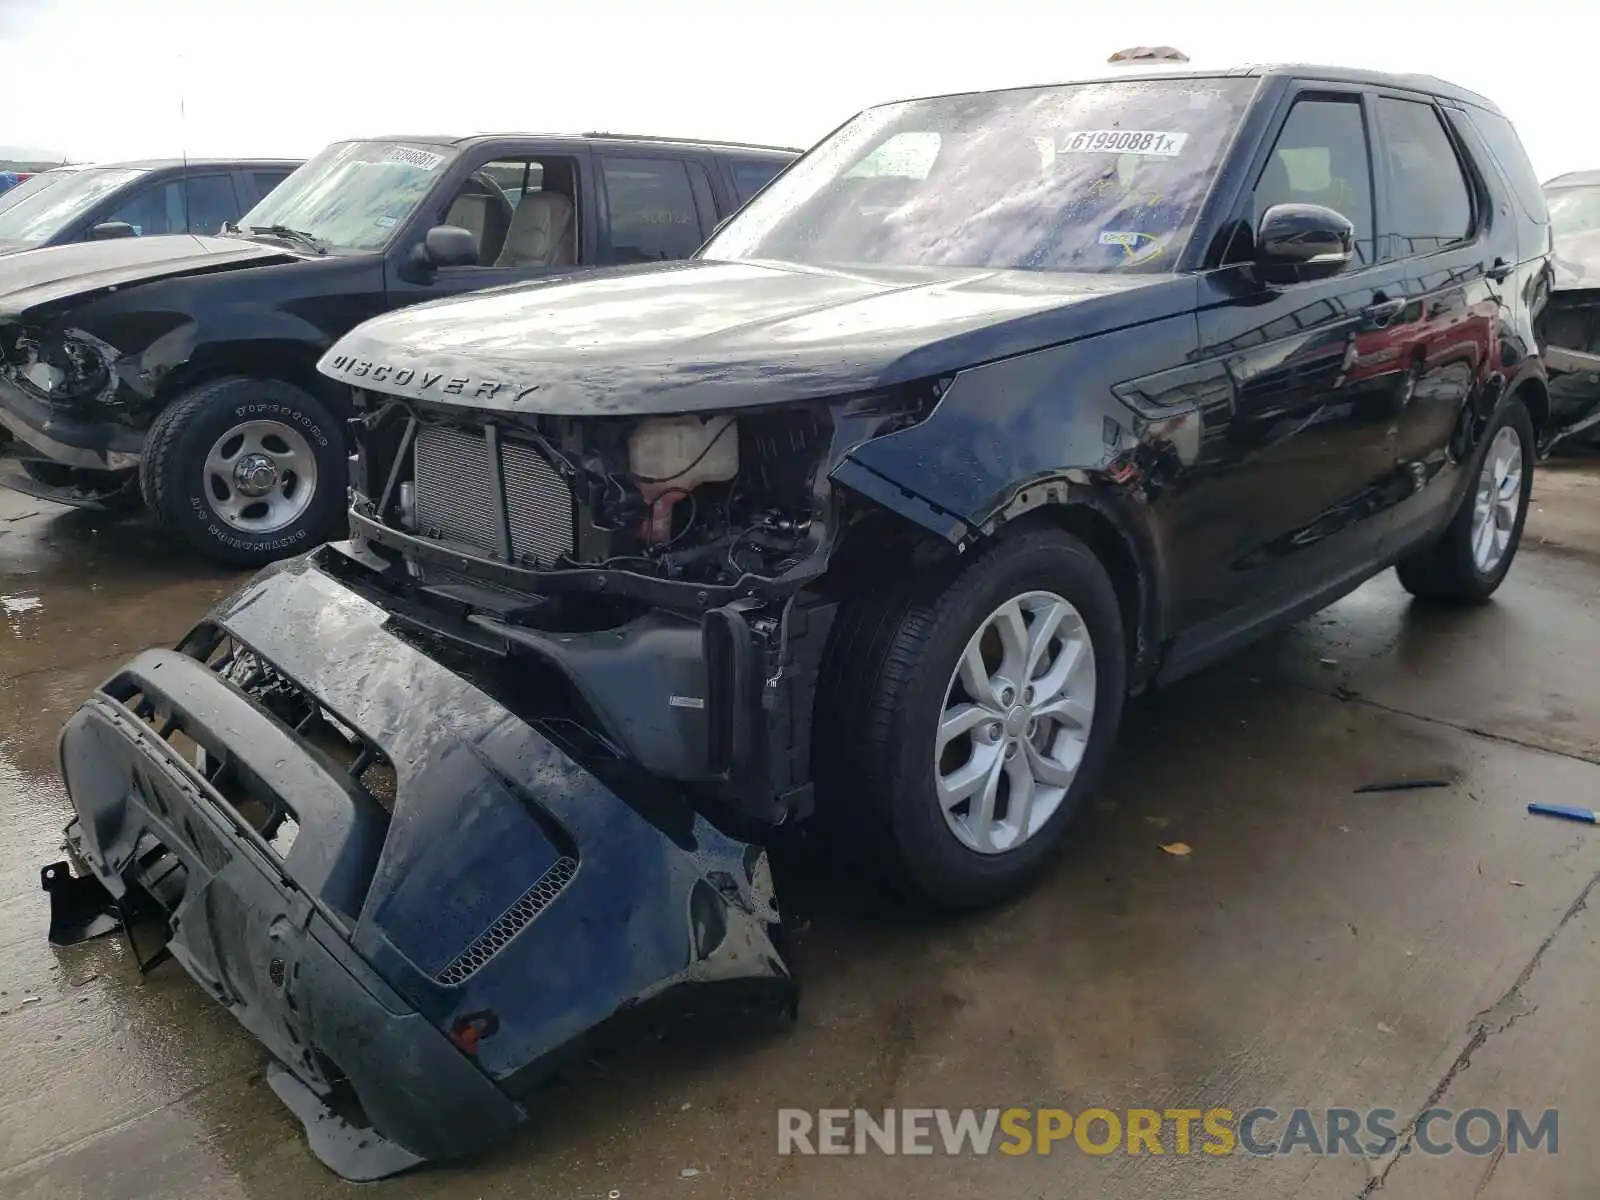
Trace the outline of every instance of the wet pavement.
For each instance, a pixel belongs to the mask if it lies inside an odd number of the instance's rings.
[[[1600,1039],[1588,1032],[1600,986],[1599,920],[1587,904],[1600,873],[1600,829],[1527,815],[1528,800],[1600,806],[1600,468],[1564,466],[1540,474],[1525,548],[1494,605],[1465,613],[1417,610],[1387,574],[1341,603],[1131,711],[1111,786],[1041,888],[1004,910],[958,921],[919,921],[866,899],[803,852],[778,879],[789,908],[802,914],[793,963],[805,986],[799,1023],[787,1030],[681,1027],[598,1061],[543,1093],[533,1122],[483,1158],[370,1186],[385,1197],[484,1197],[1251,1197],[1537,1197],[1592,1196],[1600,1152],[1586,1126],[1600,1096]],[[47,907],[37,881],[69,812],[53,763],[56,729],[93,684],[139,647],[170,643],[243,576],[195,566],[139,522],[112,524],[5,493],[0,496],[0,1051],[0,1194],[9,1198],[353,1196],[310,1157],[299,1129],[266,1086],[260,1049],[172,964],[142,979],[116,938],[58,953],[46,944]],[[1018,1157],[779,1157],[776,1110],[862,1107],[1271,1108],[1392,1107],[1402,1123],[1433,1102],[1456,1110],[1560,1107],[1559,1153],[1393,1157],[1090,1156],[1074,1148]],[[1444,780],[1444,788],[1359,793],[1361,785],[1407,778]]]

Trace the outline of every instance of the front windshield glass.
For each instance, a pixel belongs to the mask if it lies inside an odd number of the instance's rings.
[[[1175,78],[1105,82],[908,101],[865,111],[816,148],[741,211],[700,253],[705,259],[778,259],[811,264],[927,265],[1102,272],[1171,270],[1186,243],[1205,195],[1257,80],[1240,78]]]
[[[0,212],[4,212],[17,203],[43,190],[69,176],[72,172],[60,171],[52,171],[36,174],[3,193],[0,193]]]
[[[56,236],[113,192],[147,172],[133,168],[91,168],[58,177],[59,181],[33,190],[28,194],[0,206],[0,242],[28,245],[39,245]],[[14,190],[19,191],[36,181],[30,180]]]
[[[330,146],[297,170],[237,223],[244,232],[279,227],[307,234],[330,249],[371,250],[385,246],[426,197],[454,152],[438,146],[414,146],[391,142],[346,142]]]

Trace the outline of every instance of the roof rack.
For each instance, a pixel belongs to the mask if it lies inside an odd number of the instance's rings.
[[[728,140],[691,137],[675,137],[656,135],[645,135],[599,131],[588,131],[579,136],[595,139],[622,140],[655,143],[700,144],[739,149],[760,150],[793,153],[802,153],[800,148],[770,144],[741,142]]]

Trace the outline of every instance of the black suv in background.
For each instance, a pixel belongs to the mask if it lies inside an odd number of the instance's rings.
[[[85,241],[179,233],[215,234],[253,207],[301,164],[294,160],[188,160],[170,159],[56,168],[27,180],[0,205],[0,255]]]
[[[431,304],[370,321],[330,348],[321,372],[358,393],[351,538],[261,574],[171,651],[152,651],[127,665],[67,723],[60,756],[77,817],[66,835],[88,876],[48,867],[53,898],[93,895],[155,917],[169,947],[278,1057],[273,1087],[317,1133],[318,1154],[361,1178],[474,1148],[522,1119],[532,1084],[574,1037],[641,1001],[715,983],[781,992],[787,982],[763,842],[780,826],[826,811],[835,837],[927,904],[958,909],[1014,894],[1043,868],[1110,760],[1126,696],[1327,604],[1391,564],[1419,598],[1483,602],[1502,581],[1518,548],[1548,397],[1534,327],[1547,285],[1550,236],[1542,195],[1512,128],[1488,101],[1432,78],[1288,67],[1117,79],[909,101],[862,112],[769,185],[689,262],[626,267]],[[324,1099],[348,1085],[372,1123],[341,1143]]]
[[[214,560],[255,565],[308,549],[344,529],[349,389],[316,374],[315,363],[336,339],[365,318],[420,301],[607,264],[656,262],[689,256],[750,194],[798,155],[797,150],[645,137],[489,135],[466,138],[402,137],[343,142],[330,146],[223,231],[222,208],[201,208],[198,176],[190,182],[190,228],[213,236],[127,239],[127,232],[165,232],[159,213],[183,211],[149,191],[114,209],[97,204],[84,217],[111,239],[0,258],[0,429],[17,440],[21,471],[0,483],[58,502],[101,507],[144,500],[165,527]],[[41,193],[40,204],[62,204],[83,192],[87,169]],[[0,233],[20,215],[20,205],[0,214]]]

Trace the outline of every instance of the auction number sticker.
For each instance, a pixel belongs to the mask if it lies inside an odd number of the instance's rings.
[[[443,155],[407,147],[393,147],[385,155],[385,161],[407,164],[430,172],[436,169],[444,160]]]
[[[1130,264],[1143,262],[1158,256],[1163,248],[1163,239],[1158,235],[1137,231],[1108,231],[1100,232],[1098,239],[1099,244],[1105,246],[1117,246],[1122,249],[1126,260]]]
[[[1163,157],[1175,157],[1181,154],[1188,135],[1182,132],[1142,130],[1101,129],[1063,133],[1058,144],[1058,153],[1122,153]]]

